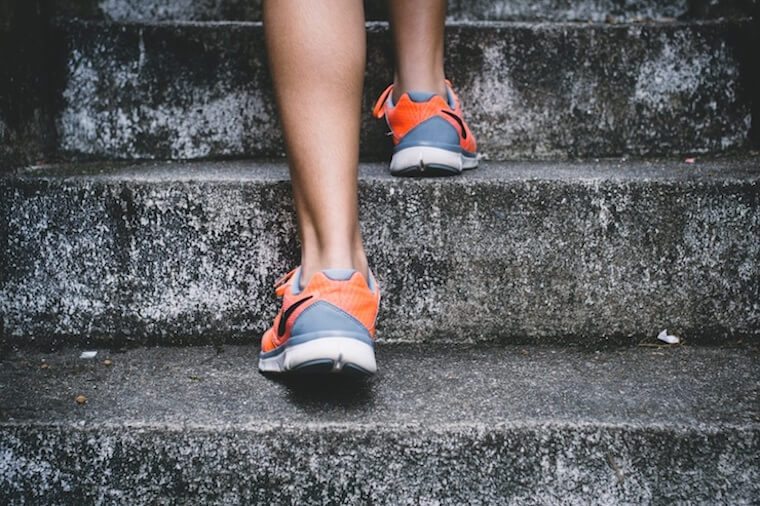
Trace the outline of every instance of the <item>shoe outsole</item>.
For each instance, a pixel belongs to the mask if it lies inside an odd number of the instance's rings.
[[[423,177],[449,177],[461,175],[464,170],[471,170],[477,167],[466,168],[461,170],[454,167],[444,165],[430,164],[429,165],[409,167],[395,171],[391,174],[398,177],[422,178]]]
[[[259,356],[259,370],[264,373],[315,374],[319,375],[328,374],[339,374],[364,377],[373,375],[377,369],[373,346],[355,338],[335,335],[337,336],[322,337],[303,343],[291,346],[286,343],[282,351],[273,356]]]
[[[360,366],[348,363],[342,364],[341,368],[336,368],[336,362],[328,359],[314,361],[300,365],[288,371],[292,374],[303,375],[341,375],[351,377],[371,377],[374,373],[366,370]]]
[[[459,175],[465,170],[470,170],[478,167],[478,157],[466,156],[460,152],[428,146],[408,147],[393,154],[390,164],[390,171],[392,175],[402,177],[447,177]]]

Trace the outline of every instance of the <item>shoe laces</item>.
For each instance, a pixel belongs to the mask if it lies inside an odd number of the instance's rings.
[[[300,267],[296,267],[276,280],[274,284],[275,293],[277,297],[284,297],[288,284],[298,269]]]

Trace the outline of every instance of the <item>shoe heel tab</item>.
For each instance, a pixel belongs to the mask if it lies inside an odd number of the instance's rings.
[[[417,103],[424,103],[430,101],[434,97],[438,95],[436,93],[421,91],[410,91],[406,93],[406,94],[412,102]]]
[[[350,280],[357,271],[353,269],[337,268],[333,268],[329,269],[323,269],[321,272],[329,279],[335,281],[346,281]]]
[[[377,286],[377,281],[370,269],[368,272],[370,274],[366,277],[356,270],[352,269],[325,269],[321,271],[328,279],[335,281],[349,281],[358,275],[361,280],[371,292],[375,293]]]

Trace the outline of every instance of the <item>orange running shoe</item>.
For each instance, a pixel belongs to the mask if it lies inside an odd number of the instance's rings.
[[[392,97],[393,85],[389,86],[379,97],[373,109],[373,114],[377,119],[385,117],[393,138],[394,149],[390,165],[391,174],[399,176],[446,176],[462,174],[463,169],[475,169],[478,164],[477,147],[476,140],[462,117],[461,104],[446,80],[447,100],[433,93],[412,91],[404,93],[395,104]]]
[[[328,269],[315,273],[304,288],[300,288],[301,269],[297,268],[284,276],[275,284],[277,295],[283,298],[283,308],[275,318],[272,328],[263,335],[259,360],[259,370],[263,372],[284,372],[321,373],[340,372],[357,375],[371,375],[377,370],[374,352],[375,322],[379,306],[379,287],[371,272],[368,281],[360,272],[350,269]]]

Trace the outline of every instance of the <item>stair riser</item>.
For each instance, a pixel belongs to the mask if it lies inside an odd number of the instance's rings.
[[[755,181],[581,179],[573,180],[468,180],[467,184],[370,179],[361,181],[361,214],[368,253],[384,290],[379,332],[384,339],[406,341],[464,341],[626,343],[653,336],[665,327],[692,342],[723,342],[727,339],[760,337],[760,185]],[[21,179],[0,181],[2,199],[0,284],[0,306],[6,339],[23,345],[52,336],[74,342],[90,339],[116,344],[127,341],[168,343],[257,340],[278,309],[271,289],[274,279],[297,263],[297,246],[289,182],[273,180],[183,182],[97,179],[34,181]]]
[[[573,157],[699,153],[744,148],[749,142],[751,103],[747,49],[750,24],[722,22],[684,25],[603,26],[574,25],[460,25],[448,29],[447,72],[460,94],[484,155],[491,159]],[[118,26],[69,22],[58,31],[60,85],[57,124],[60,152],[69,159],[82,157],[183,159],[282,155],[283,145],[266,62],[262,28],[254,24]],[[364,102],[362,156],[368,159],[387,159],[389,144],[384,123],[371,118],[368,112],[373,101],[391,78],[389,35],[383,25],[373,25],[369,33],[368,72]]]
[[[448,12],[450,18],[456,20],[513,20],[518,19],[560,21],[589,20],[598,21],[614,20],[619,21],[643,19],[713,17],[731,15],[748,15],[756,4],[756,0],[639,0],[634,2],[617,0],[450,0]],[[186,0],[134,0],[127,2],[119,0],[68,0],[56,2],[55,7],[59,15],[92,17],[116,20],[196,20],[200,21],[231,20],[257,21],[261,19],[261,0],[218,0],[208,1]],[[387,19],[386,0],[367,0],[364,5],[367,19]]]
[[[147,505],[159,502],[289,504],[336,503],[419,504],[442,501],[447,504],[485,503],[490,504],[605,504],[638,503],[656,504],[718,500],[731,504],[750,504],[760,492],[758,467],[754,459],[760,450],[758,432],[727,429],[698,431],[565,426],[524,428],[469,426],[448,429],[384,428],[352,430],[329,428],[229,430],[126,428],[53,428],[33,426],[0,428],[0,451],[6,458],[0,480],[0,496],[5,503],[113,501]]]

